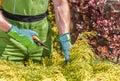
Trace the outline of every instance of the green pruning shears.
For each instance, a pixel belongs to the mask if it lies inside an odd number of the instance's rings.
[[[38,46],[43,46],[46,50],[50,50],[49,49],[37,36],[32,36],[32,37],[34,41]]]

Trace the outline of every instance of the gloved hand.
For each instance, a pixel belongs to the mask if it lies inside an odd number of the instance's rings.
[[[9,36],[13,37],[15,39],[25,46],[28,47],[37,47],[36,43],[35,45],[33,38],[32,40],[32,35],[37,36],[39,35],[34,31],[26,29],[20,29],[13,25],[12,25],[11,29],[7,32]]]
[[[63,34],[59,36],[59,40],[61,44],[63,53],[64,53],[65,59],[64,63],[65,65],[68,61],[70,57],[70,47],[72,46],[71,43],[70,34],[68,33],[64,34]]]

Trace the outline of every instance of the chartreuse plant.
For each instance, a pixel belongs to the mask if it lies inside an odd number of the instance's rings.
[[[94,53],[92,52],[92,48],[89,46],[88,41],[85,36],[92,33],[88,32],[81,34],[78,39],[72,47],[71,50],[71,59],[67,65],[64,65],[63,63],[64,59],[62,54],[61,54],[56,51],[54,51],[50,58],[44,58],[40,64],[36,63],[34,63],[31,61],[27,62],[25,67],[24,64],[21,63],[9,62],[1,59],[0,62],[0,81],[119,81],[120,79],[120,66],[110,63],[112,62],[105,61],[101,61],[97,59],[94,57]]]

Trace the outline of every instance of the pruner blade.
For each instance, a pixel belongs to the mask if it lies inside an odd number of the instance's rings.
[[[32,36],[32,37],[34,41],[38,46],[43,46],[46,50],[50,50],[49,49],[37,36]]]

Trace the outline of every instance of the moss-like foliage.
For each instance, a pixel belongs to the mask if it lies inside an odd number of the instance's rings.
[[[91,33],[88,32],[88,33],[81,34],[75,44],[72,46],[71,51],[71,58],[68,64],[66,65],[63,64],[64,59],[62,54],[57,53],[59,52],[54,51],[54,52],[50,58],[45,58],[43,59],[41,64],[33,63],[30,60],[27,64],[27,66],[24,66],[24,65],[20,63],[8,62],[4,60],[0,60],[0,81],[119,81],[120,79],[120,66],[113,64],[107,61],[100,61],[95,58],[91,48],[88,43],[88,40],[86,39],[86,35]]]

